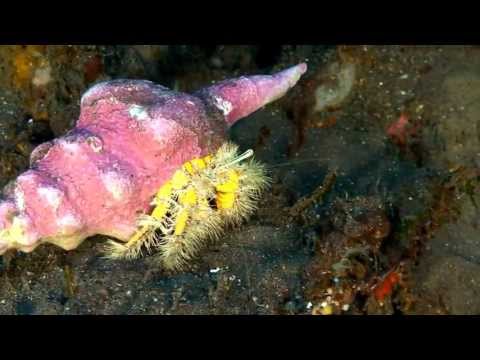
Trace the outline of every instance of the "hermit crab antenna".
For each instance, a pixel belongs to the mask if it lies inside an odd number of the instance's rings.
[[[253,156],[254,152],[252,149],[249,149],[243,153],[230,162],[220,167],[220,168],[229,167],[236,164]]]

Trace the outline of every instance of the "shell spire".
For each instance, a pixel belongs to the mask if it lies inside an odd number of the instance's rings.
[[[210,87],[201,90],[198,95],[206,99],[222,111],[225,117],[227,123],[230,127],[238,120],[256,111],[267,104],[276,100],[284,96],[286,92],[296,84],[300,78],[307,70],[307,65],[302,63],[272,75],[257,75],[232,79],[220,82]]]

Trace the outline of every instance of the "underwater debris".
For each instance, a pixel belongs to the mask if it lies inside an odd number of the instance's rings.
[[[66,266],[65,264],[63,271],[64,271],[65,285],[65,290],[66,297],[70,298],[74,297],[75,294],[77,290],[77,284],[73,270],[71,266],[67,264]]]
[[[305,210],[306,210],[313,205],[321,202],[326,194],[331,190],[335,183],[337,175],[336,174],[336,170],[331,170],[326,176],[322,184],[315,189],[311,194],[300,199],[288,210],[289,215],[294,219],[298,219],[304,215]]]
[[[355,83],[356,69],[355,63],[351,62],[343,62],[345,63],[335,62],[330,64],[326,71],[326,73],[321,75],[318,80],[320,85],[315,89],[315,104],[313,110],[314,113],[319,113],[326,110],[337,108],[349,95]]]
[[[345,253],[338,262],[334,263],[331,267],[333,275],[336,277],[344,277],[352,275],[356,278],[364,278],[366,269],[363,266],[358,260],[362,260],[369,261],[369,248],[366,246],[357,246],[355,247],[347,248]]]
[[[432,184],[431,192],[433,196],[427,209],[415,218],[402,220],[394,232],[381,203],[372,198],[360,197],[348,200],[336,200],[334,215],[331,220],[332,230],[317,240],[316,255],[306,272],[306,299],[312,303],[312,314],[341,314],[347,309],[348,314],[379,314],[410,313],[416,309],[418,301],[418,292],[408,280],[412,269],[417,263],[428,241],[442,225],[458,217],[457,204],[461,193],[467,195],[478,187],[479,170],[456,167],[445,177]]]
[[[334,311],[332,305],[330,304],[326,301],[316,305],[312,308],[312,315],[332,315]]]
[[[372,197],[356,197],[349,200],[337,200],[334,206],[336,213],[331,219],[333,230],[317,241],[316,255],[307,269],[306,274],[307,285],[305,294],[307,300],[314,304],[312,314],[320,314],[363,313],[364,299],[371,295],[372,283],[384,267],[379,250],[383,242],[390,234],[390,224],[380,199]]]
[[[253,151],[249,150],[238,156],[238,146],[226,142],[215,154],[186,162],[158,191],[152,203],[155,207],[150,214],[140,217],[138,230],[125,245],[111,240],[105,254],[110,258],[136,258],[142,255],[142,248],[147,252],[158,251],[157,262],[165,268],[171,270],[182,270],[194,256],[204,247],[206,242],[218,238],[226,226],[238,224],[255,210],[257,200],[267,186],[269,181],[263,166],[253,160],[245,161],[253,155]]]
[[[317,128],[326,128],[335,126],[339,117],[338,112],[344,103],[349,99],[356,82],[357,65],[353,56],[346,56],[341,47],[334,51],[330,51],[328,55],[328,60],[327,64],[319,66],[316,70],[300,83],[291,96],[288,96],[283,103],[289,120],[293,123],[295,131],[294,136],[291,140],[288,151],[288,155],[292,156],[299,151],[304,144],[306,139],[308,129]]]
[[[451,170],[449,174],[432,184],[430,191],[433,197],[430,205],[427,210],[415,218],[410,220],[406,220],[402,224],[403,231],[397,234],[399,240],[407,239],[408,248],[407,250],[408,258],[414,261],[418,261],[428,242],[435,234],[438,229],[447,222],[454,221],[458,218],[459,212],[459,201],[461,198],[460,194],[464,194],[471,198],[473,192],[477,191],[479,186],[480,172],[478,169],[472,169],[461,166]]]
[[[36,72],[40,69],[49,67],[47,61],[44,56],[45,50],[45,46],[33,45],[26,46],[18,46],[14,47],[13,62],[13,84],[18,88],[25,88],[32,84],[36,85],[35,82]]]
[[[63,134],[72,128],[75,120],[78,116],[78,99],[89,84],[84,77],[84,64],[94,57],[98,56],[103,58],[103,53],[107,47],[82,45],[83,46],[61,45],[50,46],[40,45],[5,45],[0,47],[0,66],[2,67],[4,76],[0,78],[1,87],[13,95],[18,103],[18,110],[22,114],[16,118],[26,121],[31,119],[38,123],[48,124],[56,135]],[[103,71],[99,71],[95,80],[105,80],[109,77]],[[46,139],[50,140],[53,136]]]

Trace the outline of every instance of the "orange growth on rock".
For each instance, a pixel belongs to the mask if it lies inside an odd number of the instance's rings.
[[[400,276],[396,271],[392,271],[384,278],[382,282],[381,282],[375,287],[374,292],[375,299],[380,302],[383,302],[385,298],[386,297],[392,293],[394,285],[396,285],[400,280]]]
[[[407,131],[407,127],[409,124],[409,119],[406,114],[402,113],[398,119],[390,125],[387,129],[387,133],[390,138],[395,142],[400,145],[404,145],[406,144],[408,132]]]
[[[14,71],[13,78],[13,83],[17,88],[21,88],[26,86],[30,84],[33,76],[33,73],[38,64],[43,58],[42,54],[44,51],[44,46],[30,45],[25,46],[15,46],[15,52],[13,58]]]
[[[17,53],[14,59],[15,74],[14,75],[14,82],[17,87],[21,87],[25,83],[30,80],[32,72],[33,64],[31,57],[25,52]]]

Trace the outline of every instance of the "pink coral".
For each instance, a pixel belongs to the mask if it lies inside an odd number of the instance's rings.
[[[11,248],[29,252],[43,242],[49,242],[68,250],[76,248],[84,239],[95,234],[103,234],[125,241],[135,232],[138,214],[148,210],[151,199],[159,187],[186,161],[213,152],[226,140],[228,127],[268,103],[284,95],[299,79],[306,70],[306,64],[300,64],[271,76],[253,76],[224,81],[191,95],[173,91],[148,81],[130,80],[117,80],[97,84],[86,92],[81,99],[81,113],[75,128],[65,136],[39,146],[31,155],[31,168],[18,177],[0,204],[0,254]]]

